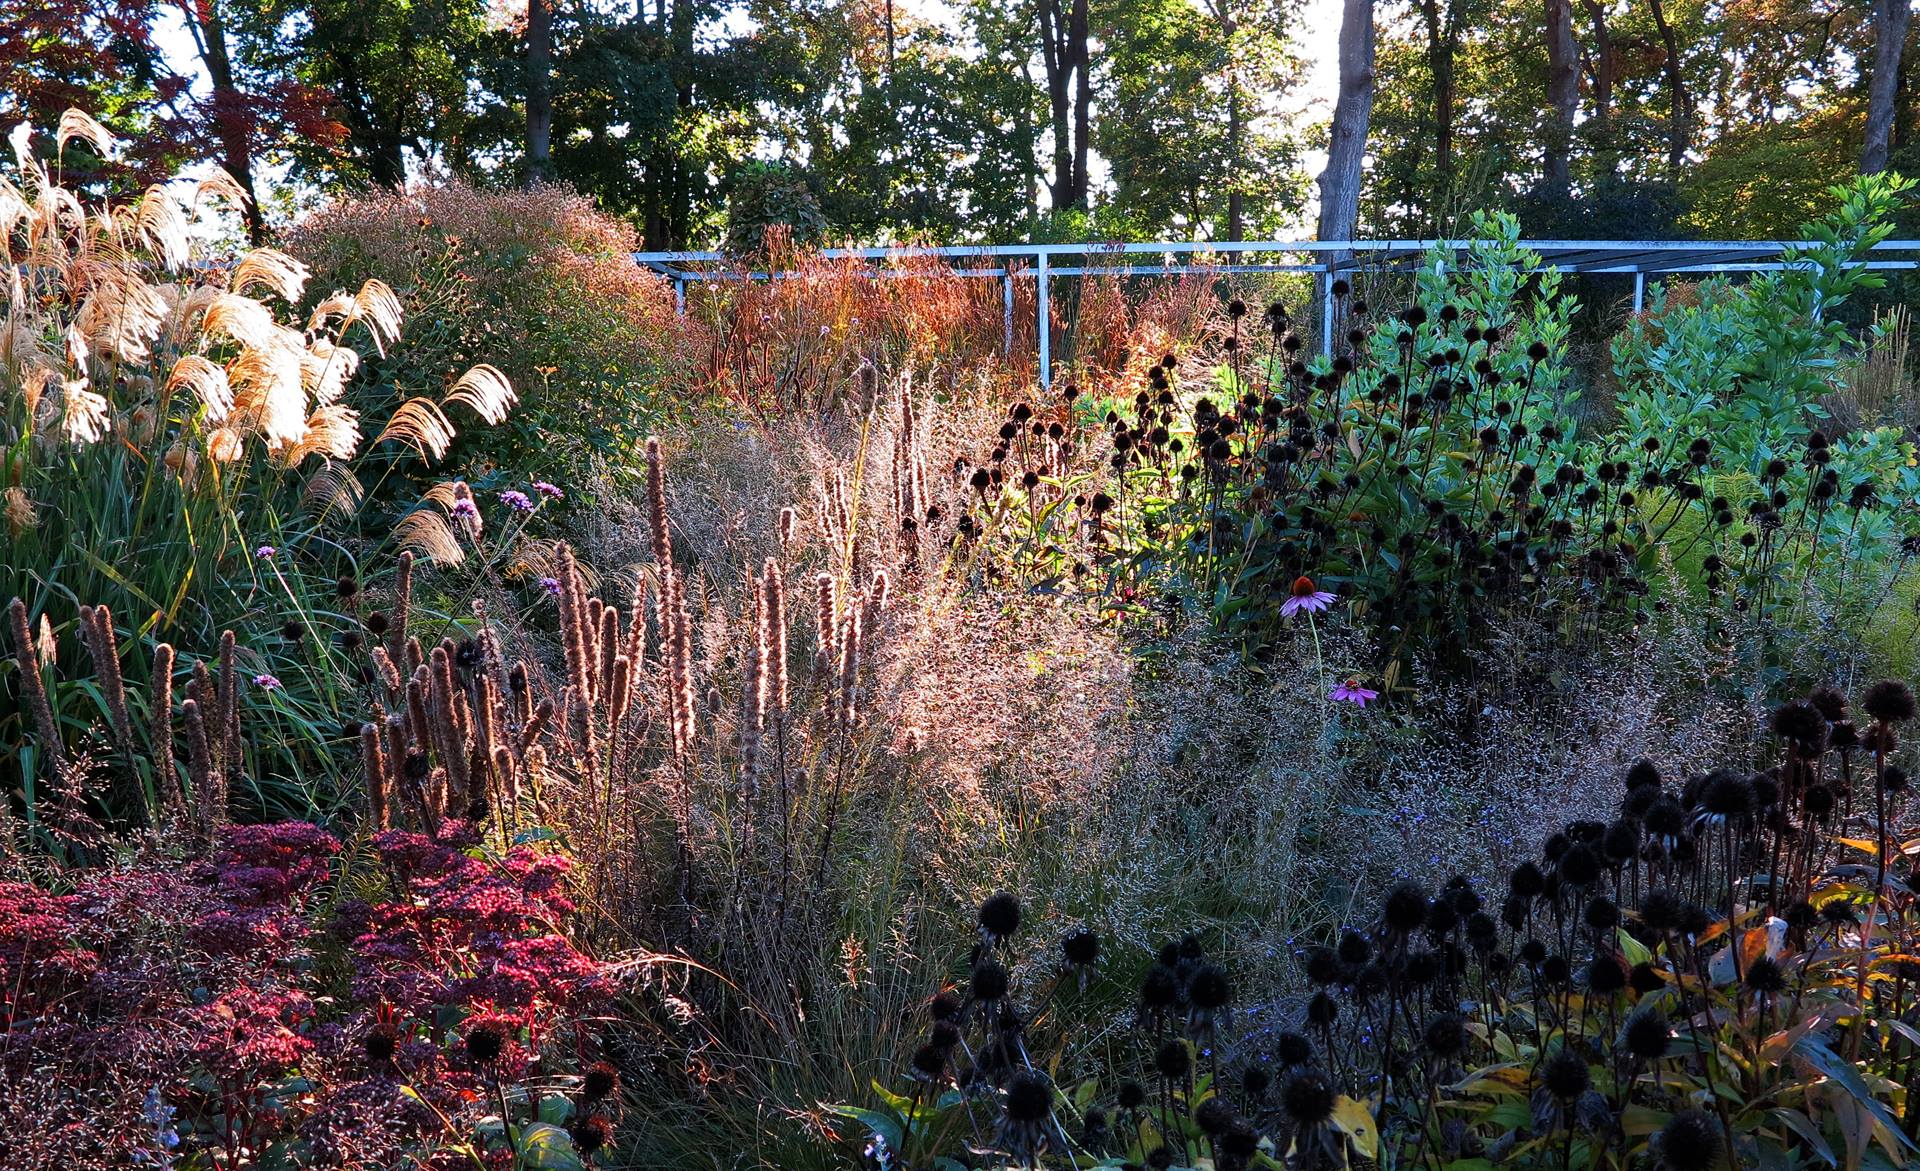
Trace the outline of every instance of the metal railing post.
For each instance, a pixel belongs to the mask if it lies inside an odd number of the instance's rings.
[[[1037,286],[1038,371],[1040,384],[1043,390],[1051,390],[1049,258],[1047,251],[1041,250],[1037,252],[1036,278]]]
[[[677,315],[684,317],[686,313],[686,281],[681,278],[675,278],[674,285],[675,306]]]
[[[1322,312],[1321,347],[1322,354],[1330,357],[1333,351],[1333,342],[1332,335],[1334,320],[1332,285],[1334,278],[1332,265],[1327,265],[1320,277]]]
[[[1643,311],[1646,282],[1646,273],[1637,271],[1634,276],[1634,288],[1633,311],[1636,316]]]

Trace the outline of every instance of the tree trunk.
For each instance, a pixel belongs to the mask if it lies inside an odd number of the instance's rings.
[[[1427,56],[1434,87],[1433,100],[1435,167],[1442,192],[1450,194],[1454,167],[1453,152],[1455,128],[1456,77],[1455,66],[1459,37],[1457,12],[1451,0],[1443,19],[1438,0],[1420,0],[1427,34]]]
[[[1589,60],[1589,74],[1592,80],[1593,110],[1593,147],[1599,178],[1612,178],[1617,170],[1619,153],[1614,137],[1612,118],[1613,91],[1617,76],[1617,58],[1604,6],[1594,0],[1584,0],[1593,32],[1595,49]]]
[[[1570,153],[1578,94],[1578,66],[1573,33],[1571,0],[1544,0],[1546,45],[1548,52],[1547,94],[1551,110],[1544,158],[1544,191],[1552,197],[1565,198],[1571,190]]]
[[[528,0],[526,60],[526,181],[529,185],[551,181],[553,177],[550,150],[552,115],[552,0]]]
[[[1662,42],[1665,56],[1664,67],[1669,99],[1668,140],[1668,170],[1670,180],[1678,180],[1690,143],[1692,116],[1691,99],[1687,89],[1680,59],[1677,36],[1665,16],[1661,0],[1650,0],[1651,14]]]
[[[1053,137],[1053,178],[1050,186],[1054,210],[1086,207],[1088,191],[1087,174],[1091,92],[1088,64],[1089,17],[1087,0],[1069,0],[1070,7],[1063,8],[1062,0],[1040,0],[1038,5],[1042,52]]]
[[[1358,209],[1362,170],[1373,103],[1375,43],[1374,0],[1343,0],[1343,14],[1338,43],[1338,94],[1331,125],[1327,164],[1318,179],[1320,203],[1317,237],[1321,240],[1351,240],[1358,231]]]
[[[221,148],[221,165],[246,193],[245,219],[250,243],[257,247],[266,241],[264,215],[259,207],[251,157],[252,114],[247,98],[236,85],[223,20],[216,4],[182,1],[181,12],[207,70],[211,87],[214,124]]]
[[[1886,170],[1888,166],[1903,48],[1912,16],[1910,0],[1872,0],[1872,22],[1875,35],[1866,132],[1861,161],[1861,173],[1872,174]]]

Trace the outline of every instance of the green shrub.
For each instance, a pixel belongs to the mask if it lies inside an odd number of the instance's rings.
[[[449,369],[483,362],[499,367],[521,394],[522,407],[506,426],[458,442],[450,458],[477,487],[491,486],[490,473],[499,468],[563,484],[578,480],[590,465],[630,461],[642,434],[680,413],[691,390],[696,348],[665,281],[639,268],[630,257],[639,245],[630,227],[595,210],[588,199],[556,185],[524,190],[483,190],[458,183],[344,197],[296,225],[287,247],[315,270],[314,288],[326,289],[380,275],[408,303],[411,313],[405,348],[370,357],[355,404],[371,410],[409,395],[439,393]]]

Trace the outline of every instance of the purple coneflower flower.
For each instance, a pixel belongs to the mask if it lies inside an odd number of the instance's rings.
[[[273,546],[263,544],[256,549],[255,555],[257,559],[264,560],[268,560],[275,556],[277,549]]]
[[[547,481],[535,481],[532,487],[536,492],[551,499],[560,499],[565,493],[557,486]]]
[[[517,490],[505,490],[498,495],[501,502],[515,511],[522,512],[530,512],[535,508],[534,503],[528,495]]]
[[[1349,678],[1334,687],[1329,694],[1329,699],[1338,702],[1350,702],[1364,708],[1368,702],[1378,698],[1378,692],[1360,686],[1357,679]]]
[[[544,576],[539,579],[539,585],[549,596],[558,596],[561,591],[561,584],[558,579],[548,576]]]
[[[281,687],[281,682],[276,676],[264,673],[253,676],[253,682],[256,686],[268,691],[276,690]]]
[[[1291,589],[1291,595],[1281,606],[1281,615],[1289,617],[1302,610],[1310,613],[1326,610],[1336,599],[1333,593],[1318,589],[1311,578],[1301,575],[1295,581]]]

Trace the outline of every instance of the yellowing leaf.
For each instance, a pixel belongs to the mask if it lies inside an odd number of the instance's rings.
[[[1377,1159],[1377,1133],[1372,1113],[1364,1103],[1342,1095],[1337,1099],[1332,1118],[1333,1125],[1345,1135],[1362,1156],[1369,1160]]]

